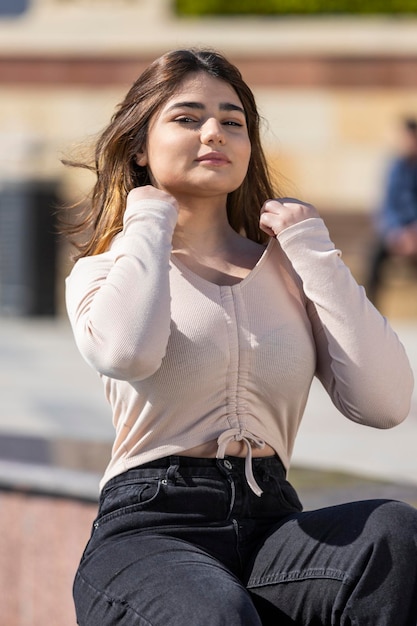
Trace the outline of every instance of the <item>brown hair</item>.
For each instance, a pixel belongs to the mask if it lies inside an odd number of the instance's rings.
[[[94,165],[65,160],[63,164],[90,169],[96,176],[96,182],[92,191],[91,204],[76,224],[66,224],[63,229],[68,235],[78,235],[86,231],[90,233],[87,242],[75,243],[80,257],[101,253],[107,249],[112,238],[121,231],[127,195],[131,189],[150,183],[147,168],[136,165],[135,156],[145,145],[150,121],[160,108],[175,92],[179,85],[189,73],[205,72],[230,84],[240,98],[245,112],[251,148],[251,156],[246,177],[240,187],[229,194],[227,201],[228,218],[232,227],[254,241],[261,242],[266,241],[266,236],[259,228],[259,211],[265,200],[275,196],[260,138],[260,119],[253,94],[243,79],[240,71],[223,56],[215,51],[190,49],[168,52],[153,62],[134,83],[112,117],[110,123],[99,137],[95,147]]]

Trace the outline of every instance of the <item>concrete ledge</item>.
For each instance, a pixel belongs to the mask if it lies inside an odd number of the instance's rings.
[[[32,8],[19,19],[0,19],[0,49],[7,52],[60,54],[75,50],[81,53],[92,52],[122,54],[148,52],[154,55],[173,47],[193,45],[208,45],[221,48],[228,54],[244,49],[251,55],[276,53],[283,54],[345,54],[352,57],[363,54],[408,54],[417,52],[417,18],[407,15],[402,17],[382,16],[342,16],[287,17],[279,16],[257,17],[249,16],[233,17],[179,18],[175,16],[170,0],[129,0],[129,2],[92,1],[64,2],[57,0],[32,0]]]
[[[82,471],[72,470],[51,466],[11,461],[0,460],[0,488],[21,492],[63,497],[91,502],[97,502],[98,498],[100,474]]]
[[[311,509],[339,504],[350,501],[378,498],[402,500],[417,507],[417,485],[393,481],[381,480],[344,472],[295,465],[290,472],[290,480],[298,492],[305,509]],[[36,496],[74,500],[97,505],[99,493],[99,482],[101,475],[90,472],[72,470],[51,466],[0,460],[0,490]]]

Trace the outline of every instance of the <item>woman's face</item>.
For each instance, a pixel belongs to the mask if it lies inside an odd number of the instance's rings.
[[[232,87],[222,80],[214,78],[204,72],[189,75],[180,85],[175,93],[163,106],[151,121],[145,148],[136,155],[137,164],[147,167],[154,186],[170,193],[179,200],[191,197],[216,197],[225,202],[228,194],[240,186],[246,175],[250,158],[251,150],[243,107],[241,101]]]

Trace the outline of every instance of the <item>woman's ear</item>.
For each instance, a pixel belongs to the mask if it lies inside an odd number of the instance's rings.
[[[147,160],[147,156],[144,150],[137,152],[135,156],[135,160],[138,166],[144,167],[147,166],[148,162]]]

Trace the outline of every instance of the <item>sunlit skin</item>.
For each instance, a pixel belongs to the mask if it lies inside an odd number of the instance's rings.
[[[238,188],[246,176],[251,150],[243,107],[236,93],[230,85],[205,73],[196,73],[186,78],[173,96],[164,105],[151,122],[145,147],[137,156],[138,165],[147,166],[154,186],[168,192],[176,198],[181,208],[190,208],[206,199],[208,206],[215,206],[224,211],[228,193]]]
[[[137,188],[130,192],[128,200],[140,197],[174,198],[179,212],[178,220],[173,239],[173,252],[194,271],[207,279],[220,284],[234,284],[246,276],[254,266],[263,252],[263,247],[236,233],[228,223],[226,208],[228,194],[240,186],[246,175],[251,153],[251,147],[242,103],[233,88],[227,83],[202,72],[189,75],[151,121],[146,144],[136,157],[137,163],[148,168],[154,188]]]
[[[161,199],[175,205],[178,211],[178,219],[173,238],[173,253],[195,273],[216,284],[233,285],[245,278],[256,264],[264,251],[264,247],[235,232],[228,223],[226,209],[227,195],[241,185],[247,172],[251,151],[243,105],[231,85],[200,71],[186,78],[173,95],[151,121],[146,144],[136,156],[137,165],[147,167],[153,186],[139,187],[129,192],[128,203],[138,199]],[[318,215],[314,207],[293,199],[267,200],[260,210],[260,228],[274,238],[284,229],[298,222]],[[185,451],[184,455],[200,457],[215,457],[218,445],[215,440]],[[227,453],[236,456],[246,456],[246,449],[243,442],[234,441],[229,445]],[[274,454],[274,450],[266,444],[264,448],[253,448],[253,456],[268,456]]]

